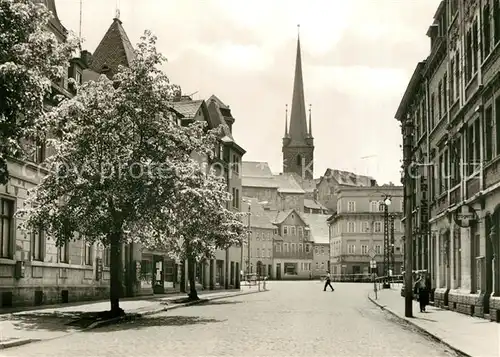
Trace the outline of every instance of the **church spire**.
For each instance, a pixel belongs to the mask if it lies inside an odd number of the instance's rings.
[[[311,109],[312,105],[310,103],[309,106],[309,135],[307,136],[312,137],[312,128],[311,113]]]
[[[298,33],[297,42],[297,46],[295,70],[292,104],[290,120],[290,129],[289,133],[292,141],[298,144],[304,144],[308,135],[305,104],[301,57],[300,36]],[[301,28],[299,24],[297,28]]]
[[[285,133],[284,137],[287,138],[289,137],[288,130],[288,104],[286,104],[285,109]]]

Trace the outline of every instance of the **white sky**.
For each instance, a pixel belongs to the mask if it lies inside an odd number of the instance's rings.
[[[417,62],[428,56],[430,41],[425,35],[440,0],[252,0],[83,0],[82,36],[86,39],[83,47],[93,52],[112,21],[118,3],[122,23],[133,45],[147,28],[158,36],[158,49],[170,60],[164,69],[173,82],[181,86],[185,94],[196,92],[195,99],[207,98],[213,93],[229,105],[235,118],[234,135],[238,143],[247,151],[244,161],[268,161],[275,172],[282,171],[281,141],[284,131],[285,104],[291,105],[297,30],[300,25],[306,104],[312,104],[312,124],[315,141],[315,176],[320,177],[328,167],[372,175],[381,183],[392,181],[398,184],[400,177],[401,141],[399,125],[393,117]],[[56,0],[58,15],[66,28],[78,33],[80,0]]]

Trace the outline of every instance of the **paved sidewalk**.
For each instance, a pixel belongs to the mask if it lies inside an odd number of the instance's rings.
[[[93,303],[73,304],[69,306],[52,307],[43,309],[18,312],[0,315],[0,349],[12,347],[36,341],[58,338],[69,334],[94,328],[108,321],[101,321],[96,323],[94,316],[86,321],[86,315],[111,309],[109,301],[100,301]],[[194,304],[199,302],[187,303],[180,301],[188,296],[184,293],[182,294],[155,296],[147,296],[143,298],[121,301],[120,306],[127,315],[148,315]],[[241,290],[202,291],[198,293],[202,300],[211,300],[259,292],[258,286],[242,286]]]
[[[405,320],[419,329],[433,336],[463,354],[475,357],[492,357],[500,356],[500,324],[484,319],[469,316],[455,312],[441,309],[431,306],[427,306],[426,313],[420,313],[419,303],[414,300],[413,311],[413,318],[406,318],[404,308],[404,299],[400,294],[400,287],[380,290],[377,292],[378,298],[376,299],[373,291],[369,293],[369,299],[374,303],[385,310],[398,317]]]

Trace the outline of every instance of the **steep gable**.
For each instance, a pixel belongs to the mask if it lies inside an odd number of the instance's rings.
[[[135,53],[132,45],[119,19],[115,18],[92,56],[92,62],[90,67],[94,72],[105,74],[110,78],[115,74],[116,74],[119,66],[129,66],[135,58]]]

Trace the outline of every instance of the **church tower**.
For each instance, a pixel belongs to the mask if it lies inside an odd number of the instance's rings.
[[[293,92],[290,120],[288,127],[288,107],[286,111],[285,124],[285,134],[283,140],[282,150],[283,154],[283,173],[295,173],[304,179],[313,179],[314,141],[312,136],[311,117],[311,110],[309,107],[309,128],[307,124],[304,91],[301,57],[300,36],[297,37],[297,46]]]

